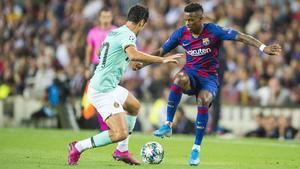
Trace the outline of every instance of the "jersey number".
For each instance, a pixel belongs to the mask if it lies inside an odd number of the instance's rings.
[[[105,66],[108,53],[108,51],[110,44],[108,42],[104,42],[106,43],[103,43],[101,50],[101,53],[104,51],[103,59],[101,67],[102,68],[106,67]],[[105,48],[105,52],[104,49],[104,47]]]

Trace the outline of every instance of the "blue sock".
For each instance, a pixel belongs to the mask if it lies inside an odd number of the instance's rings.
[[[182,94],[183,90],[181,87],[175,84],[173,84],[170,89],[170,92],[168,100],[167,115],[167,121],[172,122],[178,105],[181,99]]]
[[[208,120],[208,107],[204,107],[198,106],[198,112],[196,122],[196,136],[194,144],[197,145],[201,145],[202,140],[204,136]]]

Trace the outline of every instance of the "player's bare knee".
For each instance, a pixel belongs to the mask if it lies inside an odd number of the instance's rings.
[[[201,91],[197,97],[197,101],[199,106],[202,106],[209,107],[212,101],[213,97],[213,95],[208,91]]]
[[[203,107],[203,106],[208,107],[209,106],[211,101],[210,100],[208,97],[198,97],[197,101],[197,105]]]
[[[133,114],[131,114],[136,116],[138,113],[141,107],[141,106],[140,102],[136,102],[133,106]]]
[[[197,98],[197,105],[199,106],[203,106],[203,103],[202,98]]]
[[[177,74],[175,79],[174,82],[175,84],[180,86],[180,87],[184,88],[188,82],[188,77],[182,72],[181,72]]]

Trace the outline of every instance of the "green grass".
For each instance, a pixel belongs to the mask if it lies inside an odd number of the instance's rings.
[[[95,131],[83,131],[77,132],[65,130],[48,130],[26,129],[0,129],[0,169],[32,169],[41,168],[45,169],[74,168],[78,169],[83,168],[95,169],[99,168],[108,169],[127,169],[131,168],[142,169],[142,168],[171,169],[199,168],[206,169],[295,169],[300,168],[300,143],[293,141],[280,142],[276,140],[258,139],[238,139],[226,140],[213,137],[206,137],[203,143],[201,154],[201,165],[197,167],[191,167],[187,165],[191,148],[194,138],[193,136],[189,136],[175,135],[170,138],[160,139],[149,135],[133,134],[130,141],[130,151],[140,159],[139,152],[141,145],[149,141],[157,141],[162,144],[165,150],[165,157],[162,163],[158,165],[149,165],[143,164],[140,166],[131,166],[113,160],[111,155],[116,145],[112,145],[87,151],[82,155],[78,166],[73,167],[67,166],[67,144],[71,141],[77,139],[83,139],[95,134]]]

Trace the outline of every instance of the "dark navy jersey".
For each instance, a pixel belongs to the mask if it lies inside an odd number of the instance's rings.
[[[200,76],[205,77],[213,74],[217,74],[217,69],[219,65],[218,57],[221,44],[223,40],[236,40],[237,35],[237,31],[230,29],[225,28],[220,26],[213,23],[203,23],[203,29],[201,33],[197,38],[193,37],[191,32],[187,28],[185,25],[176,30],[165,43],[162,47],[165,53],[169,52],[173,49],[180,45],[185,49],[186,55],[186,63],[184,67],[191,70],[197,71]]]

